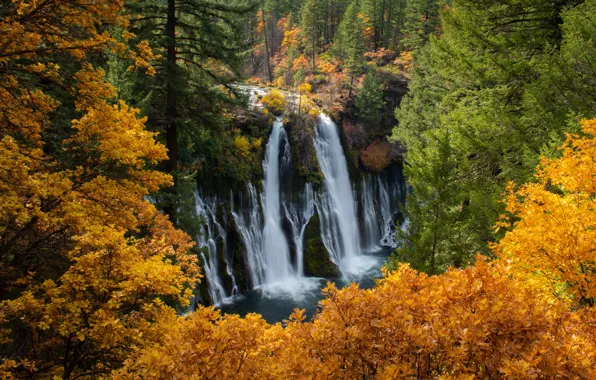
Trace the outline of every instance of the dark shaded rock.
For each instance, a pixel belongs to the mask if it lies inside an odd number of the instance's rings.
[[[195,298],[196,302],[207,306],[213,304],[208,290],[208,282],[204,276],[199,283],[193,291],[193,295]],[[197,256],[199,265],[201,268],[202,273],[204,273],[204,262],[202,257],[200,253],[200,248],[196,247],[191,248],[191,252]]]
[[[292,115],[286,122],[284,126],[290,138],[290,146],[294,172],[293,187],[294,190],[302,191],[306,182],[310,182],[315,186],[322,184],[324,179],[321,169],[316,156],[316,150],[314,145],[315,127],[315,122],[314,118],[308,115]]]
[[[297,248],[295,242],[293,238],[293,233],[291,221],[284,215],[281,219],[281,227],[287,242],[290,253],[290,259],[292,263],[296,263],[297,252]]]
[[[321,233],[320,220],[318,214],[315,214],[310,220],[306,228],[304,236],[304,273],[306,276],[317,277],[335,277],[339,275],[339,269],[330,259],[330,255],[321,238]]]
[[[244,253],[246,249],[233,217],[230,212],[227,217],[228,221],[227,242],[230,252],[233,272],[239,292],[246,292],[255,285],[250,283],[249,275]]]

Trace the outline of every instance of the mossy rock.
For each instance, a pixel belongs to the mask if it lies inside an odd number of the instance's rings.
[[[284,126],[290,138],[290,144],[294,173],[295,178],[302,181],[294,181],[297,189],[302,190],[305,182],[309,182],[316,186],[321,185],[324,179],[316,154],[316,150],[314,145],[315,127],[315,120],[312,116],[294,114],[287,119]]]
[[[318,214],[315,214],[310,220],[306,228],[304,236],[304,273],[306,276],[317,277],[337,277],[339,274],[339,269],[330,259],[330,255],[321,238],[321,233],[320,220]]]
[[[231,256],[234,276],[239,292],[247,292],[251,287],[249,277],[247,264],[245,258],[246,247],[245,247],[232,214],[228,212],[227,216],[228,224],[227,243],[232,251]]]
[[[208,283],[206,277],[203,277],[196,287],[193,291],[193,295],[198,303],[205,305],[211,305],[212,301],[209,294],[208,287]],[[204,268],[204,262],[202,257],[200,254],[200,248],[194,246],[191,250],[192,253],[196,255],[198,259],[198,263],[201,269],[201,273],[203,274],[205,273]]]

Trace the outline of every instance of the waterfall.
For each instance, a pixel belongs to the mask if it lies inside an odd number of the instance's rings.
[[[397,229],[395,222],[395,212],[393,207],[392,209],[391,199],[391,195],[388,189],[388,184],[379,177],[377,178],[379,190],[380,209],[383,222],[383,237],[381,240],[381,245],[389,247],[396,248],[398,244],[396,235]]]
[[[263,250],[266,262],[265,275],[265,279],[267,283],[271,283],[284,281],[294,274],[290,259],[290,254],[288,244],[285,236],[281,227],[280,179],[280,147],[286,133],[283,127],[283,122],[279,119],[275,121],[269,141],[266,148],[265,159],[263,163],[263,167],[265,175],[263,182],[264,191],[262,195],[262,204],[265,223],[263,231]]]
[[[382,229],[377,211],[378,205],[374,183],[370,174],[368,174],[362,178],[361,196],[361,200],[363,216],[363,250],[368,251],[373,251],[379,249],[379,245],[382,237]]]
[[[213,304],[219,305],[229,296],[226,292],[219,274],[219,264],[217,246],[217,240],[221,241],[223,249],[226,268],[226,272],[232,280],[233,286],[231,295],[238,295],[238,290],[231,265],[231,260],[227,259],[226,234],[226,230],[217,220],[216,214],[217,198],[212,198],[204,200],[200,197],[199,191],[195,191],[195,211],[198,216],[204,218],[204,225],[197,239],[198,246],[201,248],[201,255],[203,259],[205,276],[208,284],[208,290]]]
[[[235,221],[237,228],[245,247],[245,258],[247,263],[247,267],[253,287],[259,286],[265,282],[265,272],[266,270],[265,259],[262,253],[263,243],[263,236],[262,223],[257,192],[254,186],[249,183],[247,205],[241,204],[240,210],[236,212],[232,206],[232,215]]]
[[[398,227],[395,222],[401,200],[402,189],[398,180],[392,187],[388,182],[386,176],[376,175],[376,179],[368,173],[362,180],[361,200],[363,219],[362,227],[363,231],[363,249],[367,251],[372,251],[381,247],[387,247],[396,248],[398,244],[396,233]]]
[[[324,176],[324,190],[317,198],[317,210],[320,216],[323,242],[330,253],[332,261],[339,265],[342,272],[352,272],[353,259],[359,256],[360,243],[356,215],[356,209],[348,172],[346,159],[341,144],[337,127],[327,115],[321,115],[316,129],[315,144],[316,154]]]
[[[314,214],[315,207],[314,204],[314,196],[312,184],[306,183],[304,192],[301,195],[300,205],[293,202],[285,201],[283,203],[284,210],[286,217],[289,221],[291,226],[293,239],[296,250],[296,272],[298,276],[304,276],[304,234],[307,226],[311,218]]]

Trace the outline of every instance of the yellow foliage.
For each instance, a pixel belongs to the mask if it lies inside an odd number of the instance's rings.
[[[247,157],[249,155],[250,151],[250,144],[247,138],[241,135],[239,135],[235,137],[234,142],[234,146],[239,155],[243,157]]]
[[[277,90],[273,89],[263,97],[261,101],[264,106],[270,111],[274,113],[280,113],[285,110],[286,102],[285,95]]]
[[[285,86],[286,85],[285,80],[283,76],[279,76],[275,81],[275,86],[281,88]]]
[[[296,310],[284,328],[279,325],[268,325],[258,315],[250,315],[243,319],[233,316],[222,317],[211,309],[201,308],[191,316],[168,321],[164,328],[169,330],[166,340],[132,357],[116,378],[166,378],[175,372],[179,378],[201,378],[215,376],[223,378],[253,379],[302,378],[322,379],[331,378],[414,378],[461,377],[478,378],[493,377],[526,378],[530,370],[536,377],[591,378],[595,375],[595,346],[593,328],[593,313],[579,316],[569,310],[569,304],[546,302],[541,292],[524,282],[511,279],[505,266],[488,264],[479,256],[476,266],[463,270],[451,270],[441,276],[430,277],[416,272],[405,265],[388,275],[373,290],[363,290],[354,284],[340,290],[330,283],[324,291],[328,297],[320,303],[322,308],[312,322],[305,322],[303,311]]]
[[[257,138],[259,139],[252,139],[252,148],[255,149],[260,149],[262,146],[262,138]]]
[[[312,90],[312,86],[308,83],[302,83],[302,84],[298,86],[298,89],[299,93],[303,94],[307,94],[311,92]]]
[[[3,243],[0,255],[0,342],[4,343],[0,377],[55,377],[104,376],[123,361],[130,352],[162,337],[163,331],[153,322],[173,311],[162,299],[188,304],[191,288],[199,279],[196,257],[186,253],[193,244],[187,235],[175,229],[167,218],[146,199],[149,194],[172,184],[172,177],[150,168],[167,158],[165,147],[155,141],[155,134],[144,129],[146,119],[137,117],[139,111],[113,101],[114,88],[103,79],[104,73],[87,61],[88,55],[108,49],[129,58],[150,72],[150,66],[145,59],[152,56],[146,44],[141,43],[139,52],[133,52],[107,32],[106,24],[125,28],[128,22],[124,15],[122,1],[15,1],[7,3],[8,15],[0,20],[0,85],[0,237]],[[49,86],[35,87],[34,76],[72,93],[79,118],[72,121],[70,137],[63,141],[43,141],[60,103],[42,91]],[[76,57],[71,66],[79,70],[73,75],[64,75],[61,67],[51,60],[63,61],[65,53]],[[48,144],[54,144],[58,149],[41,150]]]
[[[596,259],[596,201],[593,196],[596,192],[596,119],[582,122],[584,137],[570,135],[562,150],[563,154],[560,159],[552,160],[543,159],[541,168],[536,175],[537,183],[528,184],[515,191],[511,184],[507,198],[507,211],[511,214],[510,218],[503,215],[499,227],[515,226],[495,248],[502,258],[511,260],[515,268],[521,271],[521,276],[532,278],[543,283],[560,296],[572,296],[578,303],[596,304],[596,272],[594,266]]]

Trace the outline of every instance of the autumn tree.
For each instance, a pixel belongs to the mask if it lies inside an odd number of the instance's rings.
[[[173,367],[178,378],[221,376],[241,379],[262,378],[371,378],[392,379],[405,377],[424,378],[504,377],[514,378],[559,376],[565,378],[593,378],[596,361],[593,327],[595,320],[592,315],[571,312],[566,302],[547,302],[544,293],[526,282],[511,279],[505,266],[489,264],[481,257],[475,266],[464,270],[451,270],[440,276],[428,276],[403,265],[380,281],[375,289],[363,290],[354,284],[340,290],[330,283],[324,290],[327,297],[321,303],[321,309],[312,321],[306,321],[304,311],[297,310],[284,324],[268,325],[257,315],[248,315],[244,320],[232,315],[224,317],[209,309],[202,309],[197,314],[170,321],[166,328],[172,332],[162,345],[157,344],[132,357],[124,368],[115,375],[119,379],[171,377]]]
[[[502,258],[512,260],[524,276],[535,278],[559,297],[570,297],[579,304],[592,306],[596,305],[596,276],[594,243],[596,242],[596,201],[594,197],[596,190],[596,184],[594,180],[596,163],[596,118],[582,123],[584,136],[570,135],[562,150],[563,155],[560,159],[552,160],[543,159],[542,166],[536,175],[537,182],[524,185],[519,190],[515,191],[512,184],[507,200],[507,210],[510,216],[501,218],[500,227],[515,227],[498,243],[497,250]]]
[[[2,133],[0,148],[0,287],[3,298],[0,310],[2,360],[0,367],[1,377],[44,378],[60,377],[67,379],[84,376],[102,376],[119,366],[131,350],[160,335],[151,323],[170,310],[166,303],[188,304],[189,290],[199,278],[194,258],[186,253],[191,243],[185,234],[174,229],[171,224],[145,197],[171,184],[171,177],[153,169],[168,156],[165,147],[155,141],[156,134],[145,130],[145,118],[140,118],[137,110],[114,100],[114,88],[104,80],[104,72],[92,64],[109,51],[152,74],[150,63],[152,56],[146,42],[140,41],[136,50],[129,50],[121,40],[134,38],[126,29],[129,20],[123,16],[121,1],[90,2],[71,0],[38,2],[20,1],[4,2],[0,24],[0,126]],[[106,30],[122,30],[117,39]]]

